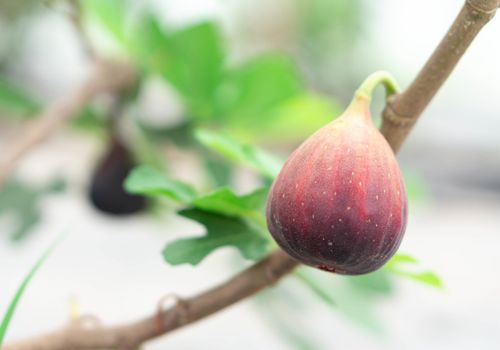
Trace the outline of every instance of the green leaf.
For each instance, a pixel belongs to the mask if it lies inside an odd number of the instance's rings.
[[[400,264],[417,264],[418,260],[414,257],[408,254],[400,253],[396,253],[390,260],[386,265],[387,268],[392,268]]]
[[[106,129],[106,122],[99,114],[95,109],[90,106],[86,106],[80,113],[77,117],[71,120],[72,126],[84,130],[90,131],[101,132]]]
[[[404,271],[395,270],[394,273],[401,276],[405,277],[430,286],[438,288],[443,288],[444,286],[440,277],[435,273],[431,271],[416,272]]]
[[[263,188],[257,190],[249,194],[241,196],[237,196],[232,190],[226,187],[223,187],[205,195],[200,196],[193,201],[193,205],[200,209],[210,212],[233,217],[254,217],[258,215],[262,215],[259,210],[263,208],[267,195],[267,189]]]
[[[198,129],[195,133],[196,139],[202,144],[232,161],[249,167],[257,171],[261,174],[270,178],[274,178],[279,172],[283,162],[270,154],[251,145],[243,143],[229,136],[211,131]]]
[[[29,94],[9,80],[3,77],[0,77],[0,111],[2,112],[2,116],[12,117],[16,117],[20,116],[24,117],[33,115],[40,107],[39,103],[32,98]]]
[[[165,260],[173,265],[187,263],[195,265],[202,261],[205,257],[215,250],[223,246],[233,246],[240,250],[241,254],[248,259],[259,259],[268,251],[268,235],[265,229],[265,219],[261,211],[266,199],[267,190],[263,188],[246,195],[238,196],[228,188],[221,188],[209,193],[195,198],[192,203],[197,208],[181,211],[180,215],[189,218],[198,222],[206,228],[206,236],[178,240],[168,244],[164,251]]]
[[[85,0],[80,2],[85,14],[90,18],[100,23],[102,27],[108,31],[119,43],[123,44],[126,42],[125,29],[125,20],[128,1],[124,0]]]
[[[164,259],[171,265],[187,264],[196,265],[202,261],[205,257],[218,248],[226,246],[232,246],[238,249],[245,258],[255,260],[262,258],[269,250],[268,241],[258,232],[244,221],[242,220],[204,211],[199,209],[188,209],[180,212],[180,215],[198,222],[204,226],[206,230],[206,235],[201,237],[182,239],[169,243],[166,247],[163,252]]]
[[[215,89],[218,84],[221,77],[224,58],[219,30],[214,23],[205,22],[198,24],[177,32],[172,35],[172,42],[175,55],[178,59],[176,65],[169,67],[164,73],[164,77],[175,84],[183,94],[190,105],[189,109],[197,113],[192,117],[200,117],[202,118],[213,117],[213,111],[212,102]]]
[[[167,69],[174,59],[172,49],[172,44],[170,39],[164,32],[156,18],[152,15],[147,15],[142,17],[135,23],[131,32],[129,47],[131,53],[142,68],[149,73],[160,73]]]
[[[297,70],[290,58],[282,55],[267,55],[257,57],[238,67],[232,69],[227,72],[218,88],[215,103],[218,114],[231,117],[227,121],[235,121],[240,125],[259,127],[261,122],[267,119],[269,110],[302,91],[302,83]]]
[[[233,173],[233,168],[230,164],[220,157],[214,154],[210,150],[203,148],[202,154],[204,161],[204,165],[214,184],[214,187],[218,187],[225,186],[230,184]]]
[[[443,288],[444,285],[441,279],[435,272],[427,270],[423,270],[419,263],[417,259],[409,255],[405,254],[397,254],[386,264],[385,269],[392,273],[433,287],[439,288]]]
[[[160,171],[149,166],[143,165],[133,169],[126,179],[124,183],[125,190],[131,194],[135,194],[151,196],[165,196],[169,198],[185,204],[191,203],[197,194],[193,188],[183,182],[174,180],[168,178]]]
[[[51,245],[35,264],[26,276],[19,287],[16,293],[11,301],[0,325],[0,348],[2,347],[4,338],[6,334],[9,325],[11,321],[18,304],[25,290],[34,276],[44,263],[62,239],[58,239],[55,243]]]
[[[134,36],[132,50],[145,70],[159,74],[178,90],[185,101],[189,117],[206,120],[214,117],[213,96],[221,78],[224,61],[224,53],[222,47],[222,39],[216,24],[209,22],[198,23],[183,29],[172,32],[165,31],[154,17],[150,15],[142,18],[137,25]]]

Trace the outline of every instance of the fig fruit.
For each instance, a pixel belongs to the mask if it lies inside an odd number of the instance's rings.
[[[98,165],[93,175],[90,187],[89,196],[91,201],[95,208],[105,213],[116,215],[121,215],[132,214],[143,210],[146,206],[146,201],[144,197],[127,193],[123,187],[123,183],[128,174],[135,164],[127,147],[119,140],[117,136],[113,136],[107,151],[103,158]]]
[[[350,106],[340,117],[320,129],[307,139],[291,154],[271,187],[266,210],[268,228],[278,245],[292,257],[305,264],[340,274],[355,275],[371,272],[383,266],[398,249],[405,230],[407,219],[407,198],[404,184],[398,164],[388,143],[372,122],[369,108],[371,94],[378,83],[384,83],[389,94],[396,91],[396,85],[387,73],[377,72],[366,80],[357,92]]]

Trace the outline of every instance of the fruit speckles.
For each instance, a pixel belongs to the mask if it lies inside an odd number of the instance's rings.
[[[367,101],[360,100],[338,119],[319,130],[309,138],[290,156],[273,185],[268,200],[267,211],[268,227],[274,238],[283,249],[294,258],[308,265],[342,274],[360,274],[374,271],[383,265],[397,250],[406,227],[407,207],[406,194],[399,167],[391,149],[383,137],[373,125],[369,113]]]

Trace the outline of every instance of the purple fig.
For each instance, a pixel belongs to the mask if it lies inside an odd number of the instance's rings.
[[[92,178],[89,194],[90,199],[95,208],[105,213],[115,215],[124,215],[131,214],[142,211],[146,208],[146,201],[144,197],[127,193],[123,187],[123,183],[128,174],[135,165],[132,159],[130,152],[124,144],[115,136],[113,136],[110,143],[109,148],[95,171]]]
[[[388,91],[396,86],[387,75],[379,72],[368,78],[357,92],[349,108],[338,118],[313,134],[291,154],[272,186],[267,203],[267,221],[269,230],[279,246],[291,256],[304,264],[340,274],[355,275],[371,272],[383,266],[398,249],[405,230],[407,219],[407,199],[403,179],[397,162],[390,146],[372,122],[369,108],[371,93],[377,83],[384,83]]]

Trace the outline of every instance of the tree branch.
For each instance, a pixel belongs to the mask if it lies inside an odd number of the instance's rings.
[[[110,327],[85,328],[72,326],[37,338],[7,345],[2,350],[74,350],[107,348],[123,350],[134,350],[145,342],[210,315],[252,295],[262,289],[272,285],[293,270],[298,264],[283,252],[278,251],[217,287],[186,300],[179,299],[173,307],[145,319],[125,325]],[[427,63],[407,90],[391,99],[384,112],[384,120],[382,132],[395,152],[397,152],[419,116],[439,89],[469,45],[480,30],[493,16],[500,0],[468,0],[443,40]]]
[[[424,110],[448,77],[473,40],[482,28],[494,15],[500,4],[500,0],[467,0],[448,32],[410,86],[402,93],[391,97],[383,112],[383,122],[381,130],[395,152],[399,150],[402,144]]]
[[[284,276],[291,272],[298,264],[282,251],[277,251],[221,285],[194,297],[185,300],[179,299],[173,307],[145,319],[130,324],[114,327],[107,327],[87,329],[83,327],[72,326],[38,338],[5,346],[2,350],[37,350],[98,349],[102,348],[113,349],[136,349],[144,342],[208,316],[254,294],[264,288],[271,286]]]
[[[134,72],[128,65],[121,63],[114,63],[98,60],[90,76],[83,84],[63,98],[49,106],[29,123],[23,131],[4,146],[3,144],[3,151],[0,157],[0,186],[4,183],[14,170],[18,160],[20,159],[37,145],[46,139],[65,121],[78,114],[90,101],[95,96],[106,91],[112,91],[130,85],[134,79]]]

